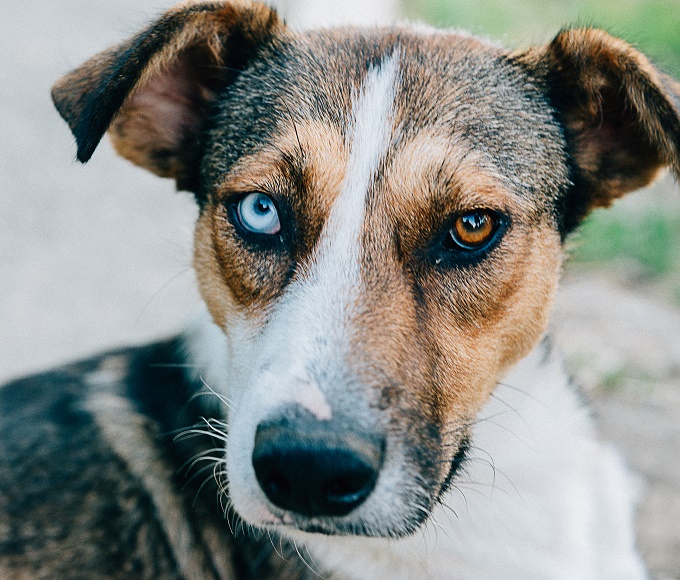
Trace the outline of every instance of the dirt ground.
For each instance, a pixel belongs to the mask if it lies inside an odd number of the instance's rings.
[[[0,278],[0,381],[109,347],[142,341],[176,331],[192,318],[198,304],[191,268],[191,229],[196,213],[191,197],[174,193],[172,184],[149,175],[116,158],[105,142],[86,168],[73,163],[74,148],[71,137],[49,102],[49,87],[57,77],[93,54],[132,32],[173,1],[132,0],[102,1],[58,0],[27,3],[22,0],[4,0],[0,31],[3,41],[3,57],[0,61]],[[559,298],[553,330],[599,416],[603,436],[616,442],[644,482],[639,521],[639,543],[656,578],[680,579],[680,313],[642,288],[627,287],[614,279],[570,272]]]
[[[553,333],[566,356],[575,375],[595,409],[603,437],[614,441],[624,454],[631,468],[641,476],[642,489],[638,523],[639,544],[655,579],[680,579],[680,401],[680,312],[639,288],[624,288],[619,281],[589,273],[568,272],[559,297],[553,323]]]

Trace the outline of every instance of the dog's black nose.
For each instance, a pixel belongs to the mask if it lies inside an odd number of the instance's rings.
[[[363,502],[373,490],[382,463],[383,447],[380,438],[338,428],[330,421],[321,421],[304,416],[260,424],[257,429],[252,460],[259,485],[272,503],[283,509],[307,516],[342,516],[349,513]]]

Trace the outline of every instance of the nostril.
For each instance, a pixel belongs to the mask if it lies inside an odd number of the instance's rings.
[[[259,482],[266,495],[270,498],[277,498],[277,501],[271,500],[276,504],[284,498],[290,495],[292,491],[292,487],[290,481],[286,479],[285,475],[276,471],[272,471],[268,476],[264,477]]]
[[[373,488],[374,482],[374,473],[367,470],[360,474],[344,475],[331,480],[323,487],[322,494],[328,504],[332,504],[338,506],[352,506],[348,511],[363,501]]]
[[[374,488],[382,461],[382,446],[373,438],[335,430],[330,423],[304,419],[265,424],[258,427],[252,461],[258,483],[269,500],[275,505],[285,510],[308,516],[340,516],[348,514],[365,500]]]
[[[358,457],[335,453],[340,456],[336,468],[329,473],[323,485],[321,492],[328,503],[338,506],[349,506],[348,511],[363,501],[373,489],[377,475],[376,471]]]
[[[324,495],[331,500],[342,501],[346,498],[350,498],[362,492],[365,487],[364,482],[358,483],[355,478],[354,480],[345,477],[341,477],[331,481],[325,486],[323,491]]]

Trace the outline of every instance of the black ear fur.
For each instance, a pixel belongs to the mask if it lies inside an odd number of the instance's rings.
[[[164,75],[183,74],[182,78],[171,78],[164,84],[178,87],[175,95],[168,95],[169,91],[156,91],[156,97],[175,99],[177,107],[186,107],[188,120],[179,123],[172,135],[164,134],[167,142],[154,151],[151,137],[141,146],[114,143],[121,154],[135,163],[162,175],[177,178],[179,187],[186,186],[181,167],[184,163],[182,148],[200,129],[199,125],[208,108],[206,102],[268,42],[283,30],[283,24],[274,11],[265,5],[241,0],[181,5],[171,10],[150,26],[129,40],[94,57],[56,83],[52,90],[52,97],[58,111],[67,122],[77,142],[77,159],[84,163],[90,159],[102,137],[121,110],[142,91]],[[153,112],[143,112],[145,129],[153,125]]]
[[[547,46],[525,52],[520,59],[529,64],[544,81],[548,96],[564,129],[570,155],[573,185],[565,201],[564,228],[567,232],[574,228],[591,209],[609,206],[617,197],[651,183],[663,167],[669,167],[680,178],[680,85],[657,71],[641,53],[627,43],[600,30],[587,29],[564,30]]]
[[[113,118],[140,79],[151,58],[160,51],[185,24],[189,11],[180,13],[169,14],[128,41],[93,57],[76,70],[59,80],[54,86],[51,93],[53,101],[60,114],[67,122],[77,142],[77,159],[84,163],[90,159]],[[208,7],[197,7],[192,10],[201,9],[205,11]]]

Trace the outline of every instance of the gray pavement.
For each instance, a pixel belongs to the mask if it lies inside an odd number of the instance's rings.
[[[1,25],[0,94],[0,380],[103,348],[176,331],[191,314],[197,301],[190,265],[192,225],[196,211],[189,195],[175,193],[171,181],[158,179],[115,157],[106,140],[86,167],[74,162],[75,146],[67,128],[50,103],[49,90],[54,80],[96,52],[122,39],[171,3],[129,0],[84,2],[66,0],[30,2],[5,0]]]

